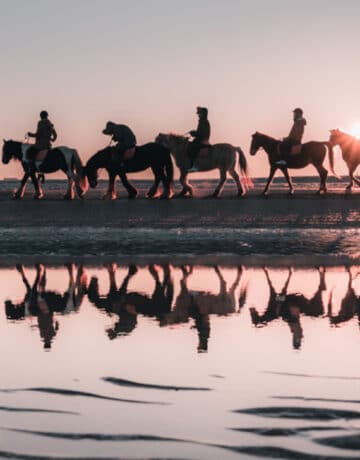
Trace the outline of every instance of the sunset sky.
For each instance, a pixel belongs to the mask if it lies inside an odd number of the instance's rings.
[[[220,2],[185,0],[60,0],[0,0],[0,56],[1,60],[0,113],[0,133],[2,137],[21,140],[27,131],[35,129],[40,109],[48,110],[59,134],[58,143],[76,147],[85,160],[109,141],[101,132],[107,120],[128,124],[135,131],[139,144],[153,140],[158,132],[185,132],[196,127],[196,105],[207,105],[212,126],[212,142],[227,141],[242,146],[247,154],[251,134],[257,130],[279,137],[286,135],[291,127],[292,109],[298,106],[303,107],[308,124],[304,140],[322,140],[328,138],[328,129],[338,127],[350,130],[360,119],[360,30],[359,26],[360,0],[303,0],[299,2],[284,0],[224,0]],[[264,153],[249,159],[252,176],[266,176],[268,169]],[[17,175],[20,167],[0,165],[0,177]],[[346,172],[339,159],[338,172]],[[300,174],[313,173],[309,167]]]

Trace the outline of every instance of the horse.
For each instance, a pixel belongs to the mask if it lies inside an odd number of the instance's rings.
[[[245,190],[242,185],[238,174],[235,169],[236,165],[236,155],[238,152],[239,160],[240,172],[250,186],[251,181],[248,177],[247,162],[244,154],[241,148],[233,146],[230,144],[223,143],[208,146],[206,156],[201,150],[196,161],[196,167],[202,172],[219,169],[220,173],[220,182],[211,196],[217,198],[220,194],[226,181],[227,171],[231,175],[237,186],[239,198],[245,194]],[[193,188],[187,181],[188,170],[191,165],[191,161],[188,152],[189,141],[188,137],[174,134],[166,134],[160,133],[154,141],[170,149],[176,164],[180,170],[180,182],[183,188],[177,197],[193,196]]]
[[[360,180],[354,177],[354,173],[356,169],[360,163],[360,140],[353,136],[342,131],[338,129],[330,130],[330,135],[329,142],[333,145],[339,145],[342,153],[342,156],[347,165],[349,172],[350,183],[346,188],[347,191],[351,192],[354,182],[360,187]]]
[[[169,150],[159,144],[153,143],[149,143],[142,146],[137,146],[133,157],[122,162],[113,160],[113,147],[109,146],[93,155],[88,161],[85,167],[85,171],[91,188],[96,188],[98,183],[98,169],[105,168],[109,176],[109,183],[107,192],[102,199],[116,200],[115,179],[118,174],[121,181],[128,193],[128,198],[136,198],[138,191],[127,179],[126,173],[138,172],[151,168],[155,178],[154,182],[147,194],[148,199],[157,196],[159,184],[163,182],[163,192],[160,198],[171,198],[173,193],[173,167]]]
[[[277,169],[281,170],[285,177],[289,186],[289,193],[291,196],[294,192],[294,188],[288,172],[288,168],[298,169],[303,168],[310,164],[314,165],[320,176],[320,187],[317,194],[327,191],[326,186],[326,181],[328,172],[323,166],[325,156],[328,150],[329,155],[330,169],[333,174],[338,177],[334,170],[334,157],[333,148],[330,142],[321,142],[313,141],[302,144],[300,153],[289,155],[286,159],[286,165],[281,166],[276,164],[280,158],[279,149],[281,141],[262,133],[256,132],[252,137],[250,149],[250,155],[254,156],[260,148],[264,149],[268,156],[268,160],[270,165],[270,173],[264,190],[262,194],[266,196],[275,173]]]
[[[48,150],[43,160],[40,162],[35,161],[35,168],[33,163],[28,161],[27,152],[31,145],[26,143],[4,139],[2,159],[3,164],[7,164],[13,159],[21,162],[24,171],[24,175],[18,189],[12,196],[16,199],[20,199],[24,196],[26,184],[30,176],[35,189],[34,199],[42,199],[44,195],[42,188],[36,175],[37,172],[44,173],[52,173],[61,170],[66,174],[68,181],[68,189],[63,199],[71,200],[75,198],[74,189],[74,183],[78,196],[82,199],[87,190],[87,181],[85,177],[81,160],[76,150],[65,146],[56,147]]]

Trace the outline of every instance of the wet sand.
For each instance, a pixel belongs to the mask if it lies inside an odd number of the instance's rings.
[[[235,198],[231,189],[217,199],[203,197],[167,200],[147,199],[141,196],[135,200],[129,200],[122,194],[116,201],[103,201],[99,191],[91,191],[84,200],[64,201],[58,191],[48,191],[42,201],[34,200],[30,193],[21,200],[13,200],[8,192],[0,192],[0,227],[31,226],[77,226],[132,228],[136,227],[147,228],[214,228],[218,227],[241,228],[358,228],[360,220],[360,194],[346,195],[342,192],[330,193],[325,196],[316,196],[313,191],[300,191],[292,197],[288,197],[284,191],[275,191],[267,198],[259,197],[259,191],[252,191],[243,198]]]

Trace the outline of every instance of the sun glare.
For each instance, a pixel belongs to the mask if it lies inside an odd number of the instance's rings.
[[[360,121],[354,123],[350,130],[350,134],[351,134],[356,137],[360,139]]]

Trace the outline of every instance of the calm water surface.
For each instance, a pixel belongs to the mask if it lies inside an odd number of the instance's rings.
[[[141,266],[117,266],[113,264],[95,267],[76,265],[52,267],[43,265],[0,268],[1,291],[0,296],[1,378],[0,391],[0,458],[32,459],[63,458],[229,459],[258,457],[300,459],[341,458],[359,458],[360,440],[360,381],[359,358],[360,266],[299,268],[194,266],[151,265]]]

